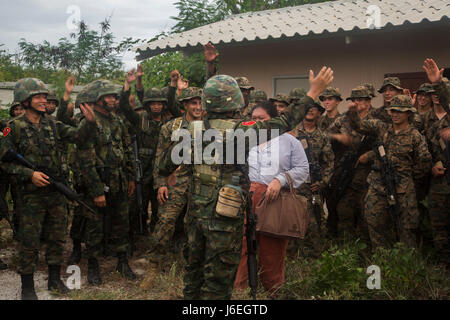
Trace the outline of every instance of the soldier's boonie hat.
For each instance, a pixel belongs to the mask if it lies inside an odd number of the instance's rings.
[[[398,95],[393,98],[390,105],[387,109],[388,110],[394,110],[402,112],[409,112],[407,111],[413,112],[417,112],[417,110],[413,107],[411,98],[409,96],[405,95]]]
[[[347,101],[349,100],[353,100],[357,98],[363,98],[372,99],[372,95],[371,95],[369,90],[364,86],[359,86],[353,89],[352,88],[351,96],[346,99]]]
[[[317,108],[322,115],[325,111],[325,109],[321,104],[320,100],[315,100],[311,105],[310,103],[309,108]]]
[[[292,101],[297,99],[301,99],[307,96],[307,92],[305,89],[301,88],[295,88],[291,90],[289,94],[289,102],[292,103]]]
[[[415,93],[417,94],[421,92],[427,93],[431,93],[430,94],[435,92],[435,90],[432,85],[433,84],[427,83],[423,83]]]
[[[335,97],[342,101],[342,96],[338,88],[331,87],[327,87],[325,91],[319,96],[320,101],[324,101],[325,98],[331,97]]]
[[[249,80],[245,77],[236,77],[235,79],[238,84],[239,88],[243,89],[254,90],[255,88],[250,84]]]
[[[188,101],[194,98],[200,98],[201,100],[202,94],[202,89],[197,87],[189,87],[182,92],[180,97],[179,100],[180,102],[187,101]]]
[[[390,85],[397,89],[398,90],[403,91],[403,88],[401,87],[401,83],[399,78],[397,77],[388,77],[383,80],[383,83],[381,87],[378,91],[379,93],[383,93],[385,91],[385,87],[389,85]]]
[[[290,104],[290,101],[288,96],[284,94],[280,93],[282,94],[278,94],[273,98],[268,99],[272,102],[276,102],[274,101],[285,103],[288,105]]]
[[[262,90],[259,89],[255,90],[254,90],[250,93],[249,100],[250,103],[255,103],[267,101],[268,98],[266,93]]]
[[[366,83],[362,85],[367,88],[369,91],[373,99],[374,98],[376,97],[376,93],[375,93],[376,91],[374,85],[370,83]]]

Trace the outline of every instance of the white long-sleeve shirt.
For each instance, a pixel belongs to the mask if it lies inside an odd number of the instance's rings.
[[[250,150],[248,159],[249,167],[249,177],[251,182],[256,182],[268,185],[275,178],[279,180],[282,187],[288,187],[288,182],[284,173],[287,172],[292,177],[294,188],[297,188],[306,181],[309,175],[309,165],[306,154],[300,141],[290,134],[286,133],[278,137],[273,139],[266,143],[255,147]]]

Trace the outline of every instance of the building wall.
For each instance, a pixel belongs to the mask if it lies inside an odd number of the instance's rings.
[[[448,23],[446,27],[437,27],[391,32],[379,32],[350,36],[350,44],[346,44],[346,37],[342,35],[319,39],[290,41],[267,44],[258,44],[221,48],[219,72],[235,76],[247,76],[252,84],[257,88],[265,91],[271,97],[273,93],[273,76],[307,75],[310,67],[317,73],[323,65],[333,67],[335,79],[332,85],[339,88],[343,94],[344,99],[349,96],[352,88],[363,83],[373,83],[377,89],[381,86],[384,75],[388,73],[421,72],[424,59],[430,57],[434,58],[439,66],[450,67],[450,41],[442,41],[448,37]],[[379,93],[373,103],[375,107],[382,106],[382,99]],[[345,100],[339,107],[341,111],[346,110]]]

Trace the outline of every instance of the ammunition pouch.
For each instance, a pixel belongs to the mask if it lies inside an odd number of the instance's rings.
[[[230,218],[238,218],[241,211],[242,206],[244,202],[242,191],[240,187],[232,185],[225,185],[220,189],[219,194],[218,200],[216,206],[216,211],[220,216],[224,216]]]

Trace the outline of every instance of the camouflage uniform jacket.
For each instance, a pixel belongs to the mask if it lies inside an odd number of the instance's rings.
[[[337,117],[332,118],[328,117],[328,116],[326,113],[322,115],[321,116],[318,121],[318,123],[317,125],[320,130],[324,132],[333,124],[335,120],[342,116],[342,114],[338,112],[336,116]]]
[[[161,121],[153,120],[148,112],[144,112],[139,114],[134,111],[129,104],[129,99],[130,91],[122,92],[120,99],[120,109],[124,115],[135,129],[137,133],[138,148],[140,160],[141,160],[144,178],[144,184],[150,182],[153,176],[153,164],[156,152],[160,130],[163,124],[170,120],[162,114]]]
[[[385,106],[382,106],[382,107],[374,109],[372,114],[375,119],[378,119],[388,124],[392,124],[392,120]],[[415,128],[420,131],[423,126],[422,121],[422,119],[418,112],[415,112],[413,117],[413,121],[412,123]]]
[[[303,146],[308,157],[309,164],[318,164],[320,167],[320,171],[322,179],[320,182],[320,187],[322,191],[326,187],[327,187],[332,175],[334,164],[334,154],[328,137],[321,131],[317,128],[312,132],[307,132],[305,129],[302,121],[295,129],[290,132],[295,138],[302,142]],[[300,187],[300,192],[303,194],[308,194],[305,189],[310,190],[305,184]]]
[[[80,163],[80,169],[83,173],[84,180],[83,184],[87,189],[89,195],[94,198],[104,194],[104,184],[101,180],[96,168],[105,166],[110,168],[110,189],[111,193],[127,192],[128,188],[128,181],[134,180],[135,166],[131,145],[131,139],[122,120],[112,113],[106,115],[94,110],[96,117],[97,128],[95,138],[78,147],[79,152],[78,156]],[[80,124],[81,126],[87,120],[83,119]]]
[[[57,143],[61,149],[62,142],[81,144],[87,142],[96,126],[86,122],[77,129],[45,116],[41,117],[39,125],[33,124],[24,114],[10,121],[8,125],[11,130],[10,133],[2,138],[0,146],[0,155],[3,156],[6,151],[11,148],[39,167],[51,174],[60,177],[62,170],[61,156],[60,151],[55,146]],[[3,170],[14,177],[21,183],[25,184],[25,191],[29,192],[33,192],[39,189],[43,191],[50,187],[40,188],[33,185],[31,181],[33,170],[12,162],[12,163],[2,163]],[[53,122],[56,133],[56,138],[53,132],[51,122]]]
[[[433,109],[432,107],[432,109],[426,112],[421,115],[421,124],[420,133],[425,136],[427,135],[427,131],[433,126],[433,124],[439,121],[439,119]]]
[[[165,175],[160,173],[160,168],[164,169],[165,157],[171,156],[167,151],[171,150],[171,146],[175,143],[171,140],[172,134],[175,130],[182,129],[189,129],[189,123],[184,116],[173,119],[162,126],[159,138],[155,159],[153,175],[154,183],[154,189],[159,189],[160,187],[167,186]],[[177,171],[177,175],[178,181],[184,177],[188,177],[192,174],[188,165],[181,164]]]
[[[450,174],[449,161],[445,156],[444,151],[446,147],[440,136],[440,132],[444,129],[450,127],[450,121],[447,116],[437,122],[431,127],[427,133],[428,134],[429,148],[433,161],[433,166],[440,162],[447,168],[445,175],[438,178],[433,177],[431,185],[430,190],[436,193],[445,194],[450,194],[450,185],[447,178]]]
[[[239,185],[247,196],[250,188],[250,182],[248,176],[248,165],[247,161],[249,151],[252,146],[246,143],[245,150],[237,150],[235,145],[234,158],[234,164],[215,164],[209,165],[205,164],[197,165],[192,161],[190,167],[192,168],[193,178],[191,193],[191,197],[196,197],[196,194],[201,194],[204,199],[208,199],[209,203],[213,199],[217,199],[219,190],[223,185],[231,183],[232,176],[237,176],[239,179]],[[239,119],[225,118],[223,114],[219,113],[208,113],[208,118],[203,120],[204,123],[210,122],[212,128],[218,128],[212,124],[224,122],[231,124],[231,129],[239,130],[240,129],[244,132],[253,129],[258,139],[261,129],[268,129],[268,139],[271,139],[270,134],[272,129],[278,129],[280,135],[290,130],[303,120],[307,106],[314,102],[310,97],[306,97],[297,104],[292,104],[278,117],[263,122],[259,121],[243,121]],[[211,213],[207,210],[191,210],[189,214],[201,219],[206,219],[210,218]],[[216,221],[216,228],[226,228],[221,231],[233,228],[226,223],[220,223]],[[179,167],[175,164],[171,164],[172,168]],[[245,164],[240,165],[235,163],[242,163],[242,159]],[[203,202],[202,206],[209,205]],[[226,159],[225,153],[222,158]],[[192,158],[195,152],[192,152]],[[224,146],[226,142],[224,138]]]
[[[417,129],[410,125],[407,128],[395,133],[392,124],[387,124],[377,119],[366,119],[361,121],[358,116],[351,116],[352,126],[363,134],[377,138],[378,141],[384,145],[388,161],[396,168],[397,176],[397,183],[396,185],[397,193],[404,193],[413,187],[414,180],[420,179],[430,170],[432,159],[427,147],[425,137],[421,135]],[[385,187],[380,173],[381,163],[378,157],[375,157],[374,164],[370,173],[367,179],[368,183],[378,192],[382,194],[386,194]]]
[[[363,140],[368,138],[354,130],[351,126],[349,117],[347,112],[345,114],[335,120],[332,125],[328,128],[327,133],[329,136],[333,134],[349,134],[352,138],[352,146],[348,147],[341,144],[341,151],[338,157],[335,153],[335,166],[336,170],[340,170],[342,166],[340,162],[343,156],[348,153],[355,152],[359,149]],[[365,150],[359,150],[363,153],[368,152],[369,159],[369,163],[366,164],[359,164],[355,171],[351,186],[356,189],[363,188],[366,184],[367,175],[369,174],[371,165],[370,162],[375,159],[375,153],[371,149],[371,145]],[[371,108],[365,119],[374,119],[374,109]]]

